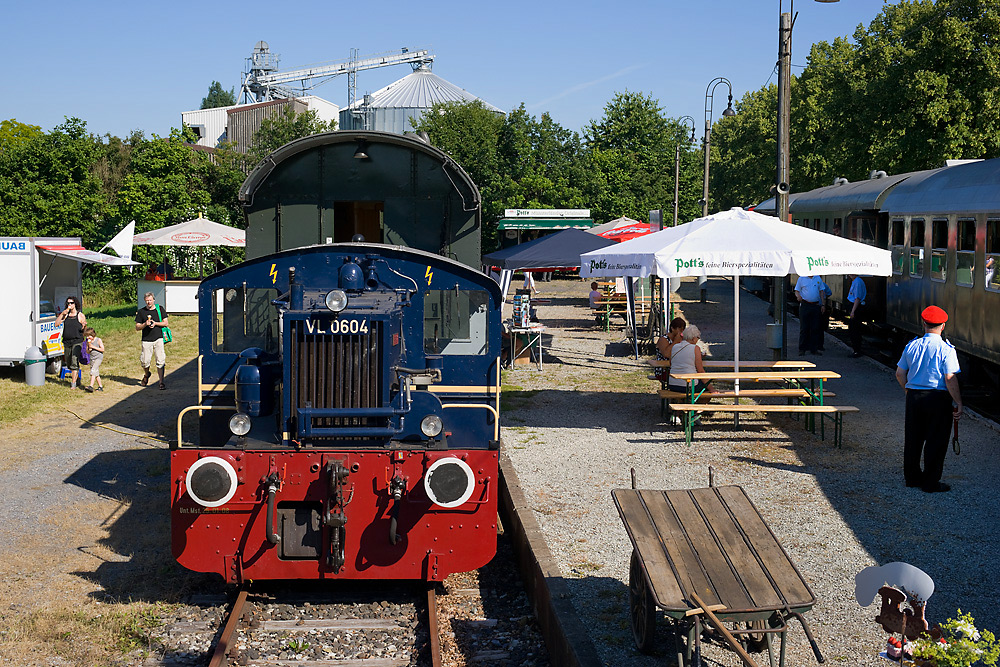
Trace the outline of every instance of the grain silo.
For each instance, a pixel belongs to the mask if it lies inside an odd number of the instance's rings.
[[[428,64],[420,66],[411,74],[373,93],[368,94],[340,112],[339,130],[364,129],[398,133],[413,132],[410,117],[418,121],[436,103],[481,101],[487,109],[503,114],[502,110],[481,100],[467,91],[434,74]]]

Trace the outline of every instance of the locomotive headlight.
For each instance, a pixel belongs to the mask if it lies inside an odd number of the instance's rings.
[[[429,437],[437,437],[441,432],[443,427],[441,418],[436,415],[432,414],[424,417],[420,423],[420,427],[423,434]]]
[[[189,469],[186,476],[186,487],[188,494],[195,502],[204,507],[218,507],[229,501],[236,492],[237,484],[237,476],[233,465],[225,459],[214,456],[209,456],[196,461]]]
[[[242,413],[236,413],[229,419],[229,426],[232,433],[237,436],[243,437],[250,431],[251,425],[250,417],[246,414]]]
[[[464,504],[472,495],[475,485],[475,477],[472,470],[465,461],[455,457],[445,457],[434,462],[428,469],[424,478],[424,487],[428,497],[433,503],[443,508],[453,508]]]
[[[330,291],[326,296],[325,301],[326,305],[331,311],[339,313],[345,309],[348,303],[348,298],[346,294],[343,290],[336,289]]]

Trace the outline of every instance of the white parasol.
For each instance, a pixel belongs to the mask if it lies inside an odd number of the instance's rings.
[[[739,369],[739,276],[783,276],[793,273],[801,275],[854,274],[887,276],[891,274],[891,252],[814,230],[782,222],[776,218],[737,208],[733,208],[677,226],[581,255],[581,276],[614,276],[641,277],[656,275],[662,278],[693,276],[733,276],[735,300],[735,369]]]
[[[245,247],[245,231],[215,222],[202,217],[199,213],[199,217],[182,223],[138,234],[133,237],[133,244],[138,245],[191,246],[232,246]]]

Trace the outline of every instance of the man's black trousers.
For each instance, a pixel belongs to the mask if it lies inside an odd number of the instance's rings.
[[[949,431],[953,423],[952,399],[948,391],[940,390],[921,390],[907,389],[906,396],[904,449],[904,475],[907,485],[924,487],[936,485],[941,479],[944,461],[947,451]],[[922,452],[924,461],[923,473],[920,464]]]

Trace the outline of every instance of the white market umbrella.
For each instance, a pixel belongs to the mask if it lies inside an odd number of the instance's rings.
[[[586,230],[589,233],[600,235],[608,231],[637,224],[639,224],[639,221],[623,216],[606,223],[592,227]]]
[[[133,237],[133,244],[138,245],[193,246],[232,246],[245,247],[245,231],[212,221],[199,215],[199,217],[182,223],[138,234]]]
[[[610,276],[643,277],[654,275],[664,278],[692,276],[732,276],[734,280],[735,310],[735,369],[739,370],[739,276],[783,276],[793,273],[801,275],[853,274],[889,276],[891,272],[891,252],[814,230],[782,222],[777,218],[738,208],[734,208],[583,255],[581,259],[581,276]]]
[[[239,229],[218,223],[205,218],[200,213],[197,218],[178,224],[134,235],[133,240],[134,245],[186,246],[199,248],[199,272],[202,268],[202,249],[206,246],[223,246],[246,247],[246,234],[244,230]]]

